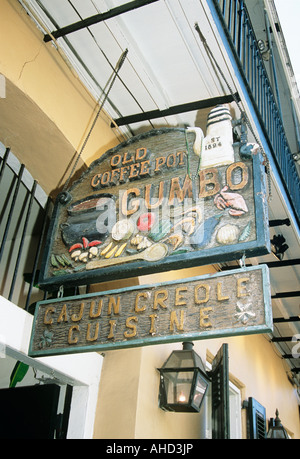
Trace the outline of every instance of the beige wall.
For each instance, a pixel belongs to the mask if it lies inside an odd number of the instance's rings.
[[[94,430],[94,438],[109,438],[190,439],[204,438],[205,434],[204,422],[205,412],[203,408],[199,414],[170,413],[162,411],[158,406],[159,373],[156,369],[161,367],[174,349],[182,349],[181,342],[174,344],[167,344],[124,350],[108,351],[105,355],[99,390],[98,404]],[[201,357],[203,361],[210,361],[212,356],[216,355],[223,343],[229,343],[229,363],[230,379],[241,391],[242,402],[250,397],[254,398],[266,408],[267,420],[275,415],[276,408],[278,408],[282,422],[294,438],[300,439],[300,424],[298,403],[295,390],[288,378],[286,365],[267,336],[261,334],[200,341],[194,341],[194,349]],[[149,284],[216,272],[213,266],[196,268],[140,277],[139,284]],[[241,412],[243,438],[247,437],[246,416],[246,409]]]
[[[251,335],[247,336],[233,337],[222,340],[229,343],[230,374],[235,378],[244,386],[242,392],[245,400],[252,396],[266,408],[266,415],[268,420],[271,417],[275,417],[276,408],[278,408],[283,425],[299,439],[300,437],[300,429],[299,408],[296,395],[296,390],[288,379],[286,363],[276,350],[274,346],[266,335]],[[213,355],[217,352],[222,342],[221,340],[211,340],[206,343],[207,348]]]
[[[94,438],[119,439],[123,438],[150,439],[191,439],[204,438],[204,409],[198,414],[170,413],[162,411],[158,406],[159,373],[156,369],[162,366],[172,350],[182,348],[181,343],[177,343],[124,350],[109,351],[105,354],[100,385],[94,432]],[[298,405],[295,390],[287,377],[283,360],[277,356],[273,346],[264,335],[244,336],[194,342],[194,350],[205,360],[206,353],[215,355],[225,341],[229,346],[229,357],[230,379],[241,390],[242,402],[250,397],[254,398],[266,408],[267,421],[270,417],[275,417],[275,411],[278,407],[282,422],[290,434],[296,439],[300,439],[300,426]],[[246,411],[242,409],[242,435],[246,439]]]
[[[0,0],[0,73],[6,78],[6,98],[0,99],[0,114],[1,118],[0,141],[11,148],[15,155],[25,161],[27,168],[35,179],[39,180],[47,193],[62,185],[62,179],[68,166],[74,155],[81,147],[95,114],[96,103],[75,74],[66,64],[60,52],[50,43],[44,43],[42,34],[17,1]],[[84,163],[89,164],[107,150],[118,144],[122,139],[118,132],[110,128],[110,119],[103,111],[83,153],[80,168]],[[68,178],[69,170],[64,179]]]

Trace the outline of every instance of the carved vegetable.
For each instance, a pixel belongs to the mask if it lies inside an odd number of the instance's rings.
[[[148,212],[143,214],[138,218],[137,225],[138,230],[143,232],[148,231],[149,231],[155,222],[155,214],[150,212]]]
[[[152,244],[152,242],[146,237],[141,235],[137,235],[131,239],[131,245],[136,246],[137,246],[137,249],[140,250],[150,247]]]
[[[112,248],[113,242],[111,242],[102,250],[101,254],[102,256],[106,255],[107,252]]]
[[[162,239],[170,232],[171,228],[171,222],[168,220],[161,220],[154,224],[149,233],[148,236],[151,239],[155,242],[159,241]]]
[[[82,236],[83,246],[85,249],[89,246],[89,242],[87,238],[83,237]]]
[[[84,263],[88,261],[89,253],[90,252],[82,252],[79,256],[79,258],[78,256],[79,261],[84,262]]]
[[[64,254],[58,255],[51,254],[51,265],[56,268],[72,266],[71,260]]]
[[[59,268],[59,265],[55,255],[53,253],[51,256],[51,265],[54,267]]]
[[[115,254],[115,257],[119,257],[121,255],[125,248],[127,244],[127,242],[125,242],[125,243],[121,245],[118,249]]]
[[[93,246],[89,248],[89,258],[92,258],[97,256],[98,254],[98,248],[95,246]]]
[[[137,235],[135,236],[131,239],[131,243],[133,246],[137,246],[139,244],[143,241],[143,236],[141,235]]]
[[[117,245],[114,247],[109,251],[105,254],[105,258],[109,258],[113,257],[118,248],[118,245]]]
[[[88,246],[91,247],[97,246],[103,243],[101,242],[103,241],[95,240],[90,242],[89,242]]]
[[[64,261],[65,265],[70,266],[72,266],[72,264],[69,258],[64,254],[62,254],[61,257]]]
[[[75,260],[76,261],[78,261],[79,257],[81,254],[81,250],[74,250],[71,254],[71,258]]]
[[[69,252],[72,252],[77,249],[81,249],[83,248],[83,244],[79,243],[75,243],[77,244],[74,244],[70,247]]]
[[[134,227],[132,222],[133,221],[124,219],[117,222],[112,229],[112,238],[116,241],[124,241],[129,239],[132,234],[134,230]]]
[[[150,240],[145,237],[138,245],[137,248],[138,250],[142,250],[147,248],[151,246],[153,244]]]
[[[64,267],[66,266],[66,264],[64,260],[60,255],[56,255],[56,258],[59,264]]]

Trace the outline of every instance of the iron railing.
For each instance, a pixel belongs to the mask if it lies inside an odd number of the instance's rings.
[[[0,142],[0,275],[0,295],[29,312],[33,315],[37,301],[44,300],[48,297],[54,297],[61,291],[52,288],[49,292],[40,289],[38,283],[40,266],[53,206],[52,199],[46,195],[42,189],[29,173],[24,164],[21,164],[14,154]],[[64,292],[65,296],[78,294],[78,287],[69,286]],[[89,286],[82,286],[88,294]]]
[[[1,196],[0,215],[0,295],[28,311],[32,301],[43,299],[44,293],[37,288],[37,278],[40,254],[44,241],[44,237],[48,224],[48,213],[50,201],[27,170],[24,164],[21,164],[9,149],[0,144],[0,192]]]
[[[300,223],[300,180],[289,144],[286,136],[280,111],[258,45],[252,24],[244,0],[212,0],[214,6],[219,16],[241,72],[243,78],[266,137],[283,183],[289,197],[290,203],[294,210],[296,217]]]

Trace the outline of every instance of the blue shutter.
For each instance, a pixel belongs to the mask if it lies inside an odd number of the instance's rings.
[[[249,433],[250,439],[266,439],[266,410],[258,401],[251,397],[250,397],[248,401],[248,415]]]

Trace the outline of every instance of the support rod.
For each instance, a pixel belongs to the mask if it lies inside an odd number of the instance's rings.
[[[0,263],[4,252],[5,245],[9,230],[13,215],[20,187],[25,166],[24,164],[21,164],[16,185],[14,194],[12,200],[10,209],[4,233],[2,240],[2,243],[0,251]]]
[[[294,322],[298,322],[300,321],[300,317],[298,316],[292,316],[288,318],[273,318],[273,323],[285,323]]]
[[[269,227],[273,227],[280,226],[284,225],[289,226],[291,225],[290,219],[286,218],[288,219],[281,219],[269,220]]]
[[[237,93],[233,96],[231,95],[221,96],[209,99],[197,101],[189,103],[173,106],[167,109],[161,110],[158,109],[150,111],[127,116],[117,119],[116,119],[111,123],[111,127],[121,126],[144,121],[148,121],[150,120],[192,111],[213,107],[217,105],[229,103],[235,100],[240,100]]]
[[[300,291],[292,291],[290,292],[279,292],[274,295],[272,295],[272,299],[285,298],[292,298],[300,296]]]
[[[30,301],[32,290],[34,286],[37,270],[40,254],[42,247],[44,239],[45,233],[48,227],[48,218],[51,201],[50,197],[49,196],[45,207],[43,223],[42,229],[40,234],[40,238],[38,244],[35,256],[33,267],[32,277],[30,283],[26,300],[25,310],[29,312]]]
[[[156,2],[160,0],[135,0],[130,2],[111,9],[109,11],[95,15],[72,24],[63,27],[59,29],[48,34],[44,35],[44,42],[50,42],[53,38],[57,39],[66,35],[85,28],[95,24],[117,16],[133,10],[147,5]]]
[[[288,336],[290,337],[274,337],[272,338],[272,342],[289,342],[293,341],[294,337],[292,336]]]
[[[1,181],[5,167],[6,167],[7,162],[10,151],[10,148],[6,148],[6,150],[3,158],[2,161],[0,173],[0,183]]]
[[[270,268],[279,268],[298,265],[300,264],[300,259],[298,258],[299,259],[288,260],[284,260],[271,262],[261,263],[259,264],[265,264]]]
[[[13,294],[16,281],[21,258],[24,246],[24,245],[26,234],[27,229],[30,218],[32,207],[34,201],[37,184],[37,181],[34,181],[30,196],[27,213],[25,219],[22,235],[19,246],[19,249],[15,266],[15,268],[11,284],[8,300],[11,301],[12,299]]]
[[[279,268],[292,266],[299,265],[300,263],[300,258],[295,258],[297,259],[276,261],[268,262],[264,262],[258,264],[260,265],[266,265],[270,268]],[[224,266],[223,268],[222,266],[222,271],[229,271],[237,268],[237,266]],[[246,264],[246,267],[250,267],[253,265],[251,264]]]

